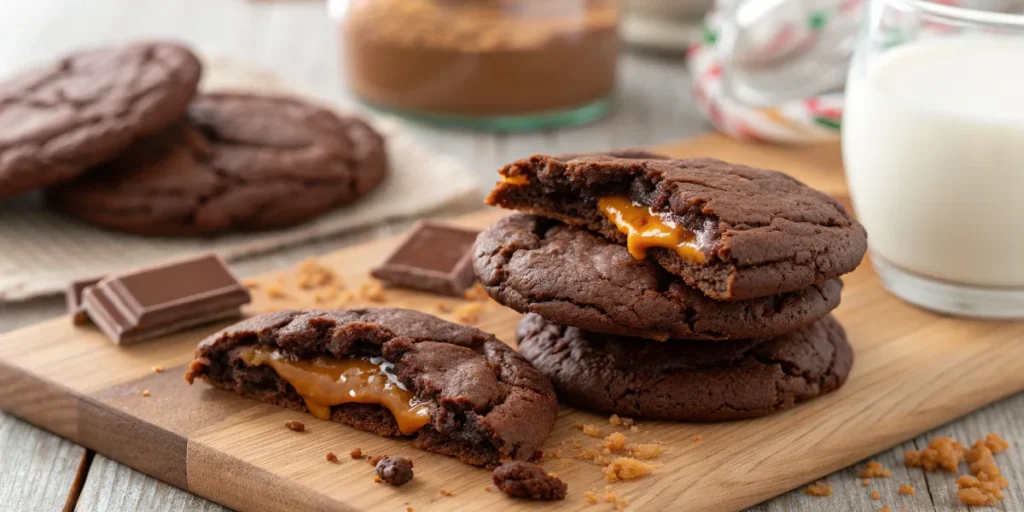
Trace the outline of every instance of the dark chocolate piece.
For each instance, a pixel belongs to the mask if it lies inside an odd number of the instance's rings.
[[[383,481],[396,486],[402,485],[412,480],[414,476],[413,465],[412,461],[403,457],[392,457],[384,456],[375,465],[375,469],[378,476]]]
[[[554,475],[546,472],[543,468],[535,464],[522,461],[509,461],[494,469],[492,476],[492,481],[499,489],[510,497],[549,501],[564,500],[567,492],[567,484]]]
[[[213,254],[107,277],[83,292],[83,305],[90,318],[114,342],[120,344],[137,342],[202,324],[239,315],[239,307],[251,301],[249,293],[231,273],[222,260]]]
[[[86,288],[94,285],[102,279],[102,277],[93,277],[72,282],[68,286],[65,293],[67,308],[68,313],[71,315],[74,325],[82,326],[87,324],[89,320],[88,316],[83,306],[82,299],[83,292]]]
[[[373,276],[390,285],[399,286],[442,295],[462,296],[475,280],[472,264],[472,248],[478,232],[446,224],[427,221],[422,221],[415,226],[406,239],[385,261],[382,265],[371,271]]]

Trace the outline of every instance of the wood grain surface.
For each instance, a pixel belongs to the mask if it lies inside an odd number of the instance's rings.
[[[148,474],[233,508],[269,510],[372,509],[460,510],[540,508],[484,491],[490,474],[448,458],[420,452],[399,441],[382,438],[198,385],[186,386],[180,376],[197,341],[217,325],[130,347],[113,346],[95,330],[76,328],[65,317],[0,336],[0,381],[6,391],[0,400],[5,409]],[[823,476],[991,402],[1024,389],[1024,375],[1015,370],[1024,354],[1024,344],[1006,342],[1024,337],[1024,324],[970,321],[933,315],[902,303],[884,291],[867,264],[846,278],[844,301],[836,313],[845,326],[858,356],[850,380],[841,391],[780,414],[756,420],[713,424],[645,422],[633,441],[659,442],[668,447],[651,476],[613,486],[635,509],[738,510]],[[250,313],[279,308],[365,304],[411,307],[437,314],[439,302],[457,308],[463,301],[389,289],[382,304],[365,298],[317,304],[312,294],[297,287],[295,271],[286,270],[259,278]],[[692,150],[758,164],[773,158],[806,181],[826,189],[835,176],[822,161],[809,165],[756,151],[737,159],[736,151],[757,150],[712,137],[667,150],[677,155]],[[358,290],[368,270],[399,241],[394,236],[325,255],[318,261],[342,275],[351,290]],[[371,454],[402,454],[415,459],[417,471],[416,483],[398,490],[373,483],[371,467],[343,456],[356,446]],[[567,466],[553,460],[547,464],[571,485],[565,509],[585,509],[583,491],[605,487],[599,466],[578,460]],[[592,423],[611,433],[606,417],[563,408],[547,449],[574,442],[596,444],[573,427],[577,423]],[[476,325],[510,343],[519,314],[487,302]],[[882,490],[904,480],[928,488],[930,481],[916,471],[897,470],[897,478],[878,483]],[[504,213],[490,210],[456,220],[474,228],[488,225]],[[308,423],[310,432],[299,435],[284,428],[284,421],[299,417]],[[274,300],[259,291],[281,285],[288,298]],[[330,464],[322,460],[329,449],[342,456],[341,464]],[[901,499],[888,489],[885,498],[895,505]],[[167,369],[154,373],[154,364]],[[899,469],[898,459],[887,464]]]

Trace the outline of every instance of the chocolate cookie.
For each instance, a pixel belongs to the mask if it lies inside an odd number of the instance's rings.
[[[473,328],[450,323],[421,312],[399,309],[351,309],[326,311],[283,311],[254,317],[220,331],[201,342],[185,376],[190,383],[200,377],[212,385],[251,398],[312,414],[384,436],[408,436],[418,448],[459,458],[470,464],[492,467],[511,460],[530,460],[553,428],[558,406],[550,382],[516,352],[493,336]]]
[[[503,177],[488,198],[486,203],[546,216],[593,230],[618,243],[627,244],[638,260],[648,256],[710,297],[720,300],[741,300],[794,291],[825,282],[855,269],[867,248],[866,232],[836,200],[782,173],[707,159],[673,160],[651,155],[624,153],[625,159],[612,154],[569,155],[564,157],[536,156],[509,164],[499,171]]]
[[[200,95],[189,109],[187,120],[130,148],[127,152],[77,180],[50,190],[49,204],[80,219],[108,229],[147,235],[212,235],[226,232],[280,228],[294,225],[361,198],[382,182],[388,170],[383,138],[361,119],[340,116],[296,99],[238,94]]]
[[[803,290],[742,301],[725,302],[712,300],[652,262],[635,260],[624,247],[583,229],[572,227],[544,217],[515,214],[501,220],[480,235],[475,246],[474,266],[481,283],[490,296],[504,305],[523,313],[536,313],[552,321],[588,330],[626,336],[640,336],[657,339],[676,338],[699,339],[737,339],[779,335],[820,319],[839,304],[842,283],[837,279],[809,286]]]
[[[70,55],[49,66],[33,70],[0,82],[0,199],[71,179],[93,166],[115,156],[140,138],[156,133],[181,119],[196,91],[201,71],[201,64],[187,48],[171,43],[151,42],[82,52]]]
[[[557,325],[531,313],[521,321],[517,334],[520,352],[552,380],[560,400],[581,408],[604,413],[614,413],[634,418],[687,421],[715,421],[755,417],[790,408],[796,404],[838,389],[849,375],[854,355],[841,325],[831,316],[789,333],[774,338],[716,342],[651,341],[591,333],[572,327]]]

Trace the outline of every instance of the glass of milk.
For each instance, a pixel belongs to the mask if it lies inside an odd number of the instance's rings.
[[[872,0],[848,78],[843,134],[843,153],[854,209],[869,233],[872,263],[889,291],[910,302],[938,312],[988,318],[1024,318],[1024,15],[968,9],[915,0]]]

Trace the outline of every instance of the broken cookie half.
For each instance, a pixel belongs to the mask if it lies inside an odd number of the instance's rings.
[[[343,423],[381,435],[409,437],[417,448],[459,458],[469,464],[492,467],[508,461],[531,459],[553,428],[558,406],[550,381],[521,356],[492,335],[470,327],[451,323],[421,312],[401,309],[351,309],[337,310],[280,311],[250,318],[202,340],[184,377],[190,383],[199,377],[213,386],[268,403],[310,413],[319,418]]]

